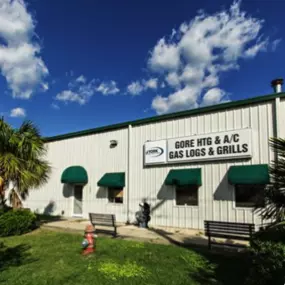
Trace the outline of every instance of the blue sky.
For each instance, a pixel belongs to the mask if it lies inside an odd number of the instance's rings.
[[[25,119],[33,120],[40,128],[44,137],[167,113],[272,93],[270,80],[284,75],[284,20],[285,1],[222,1],[216,0],[186,1],[148,0],[126,1],[108,0],[101,1],[89,0],[71,0],[67,1],[45,0],[0,0],[0,97],[0,112],[15,128]]]

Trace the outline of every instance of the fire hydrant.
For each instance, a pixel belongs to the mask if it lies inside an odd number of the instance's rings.
[[[94,227],[91,225],[87,225],[85,229],[84,239],[82,243],[83,251],[82,250],[82,255],[87,255],[93,253],[96,249],[96,242],[95,238],[97,238],[97,236],[95,233],[95,227]]]

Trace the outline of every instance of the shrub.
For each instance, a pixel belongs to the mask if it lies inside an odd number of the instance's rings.
[[[253,239],[252,246],[254,246],[255,241],[259,240],[261,241],[265,241],[280,242],[285,244],[285,222],[281,222],[283,223],[276,224],[268,227],[263,230],[260,231],[255,234]]]
[[[285,244],[280,242],[270,241],[264,241],[256,239],[253,244],[251,250],[251,265],[246,285],[284,285],[285,281]]]
[[[2,204],[1,206],[0,204],[0,216],[5,213],[13,209],[12,208],[12,207],[7,206],[6,204]]]
[[[28,210],[21,209],[17,209],[15,210],[11,210],[6,212],[1,215],[0,216],[0,236],[4,236],[19,235],[26,233],[36,228],[36,215]]]

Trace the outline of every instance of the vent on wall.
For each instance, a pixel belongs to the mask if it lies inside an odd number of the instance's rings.
[[[116,140],[111,140],[110,143],[110,148],[114,148],[118,145],[118,141]]]

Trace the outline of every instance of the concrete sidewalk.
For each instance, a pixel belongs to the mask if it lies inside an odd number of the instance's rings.
[[[117,238],[122,239],[141,241],[165,244],[189,245],[193,244],[198,245],[206,245],[207,247],[208,242],[206,237],[201,234],[198,230],[185,229],[156,227],[154,228],[145,229],[132,225],[127,225],[119,224],[117,228],[117,232],[118,234]],[[63,220],[51,222],[42,225],[42,228],[59,230],[68,231],[78,232],[83,234],[86,226],[90,222],[86,220],[70,219],[67,220]],[[99,233],[97,234],[100,236],[104,236],[107,234],[101,234],[99,230],[105,227],[97,227]]]

